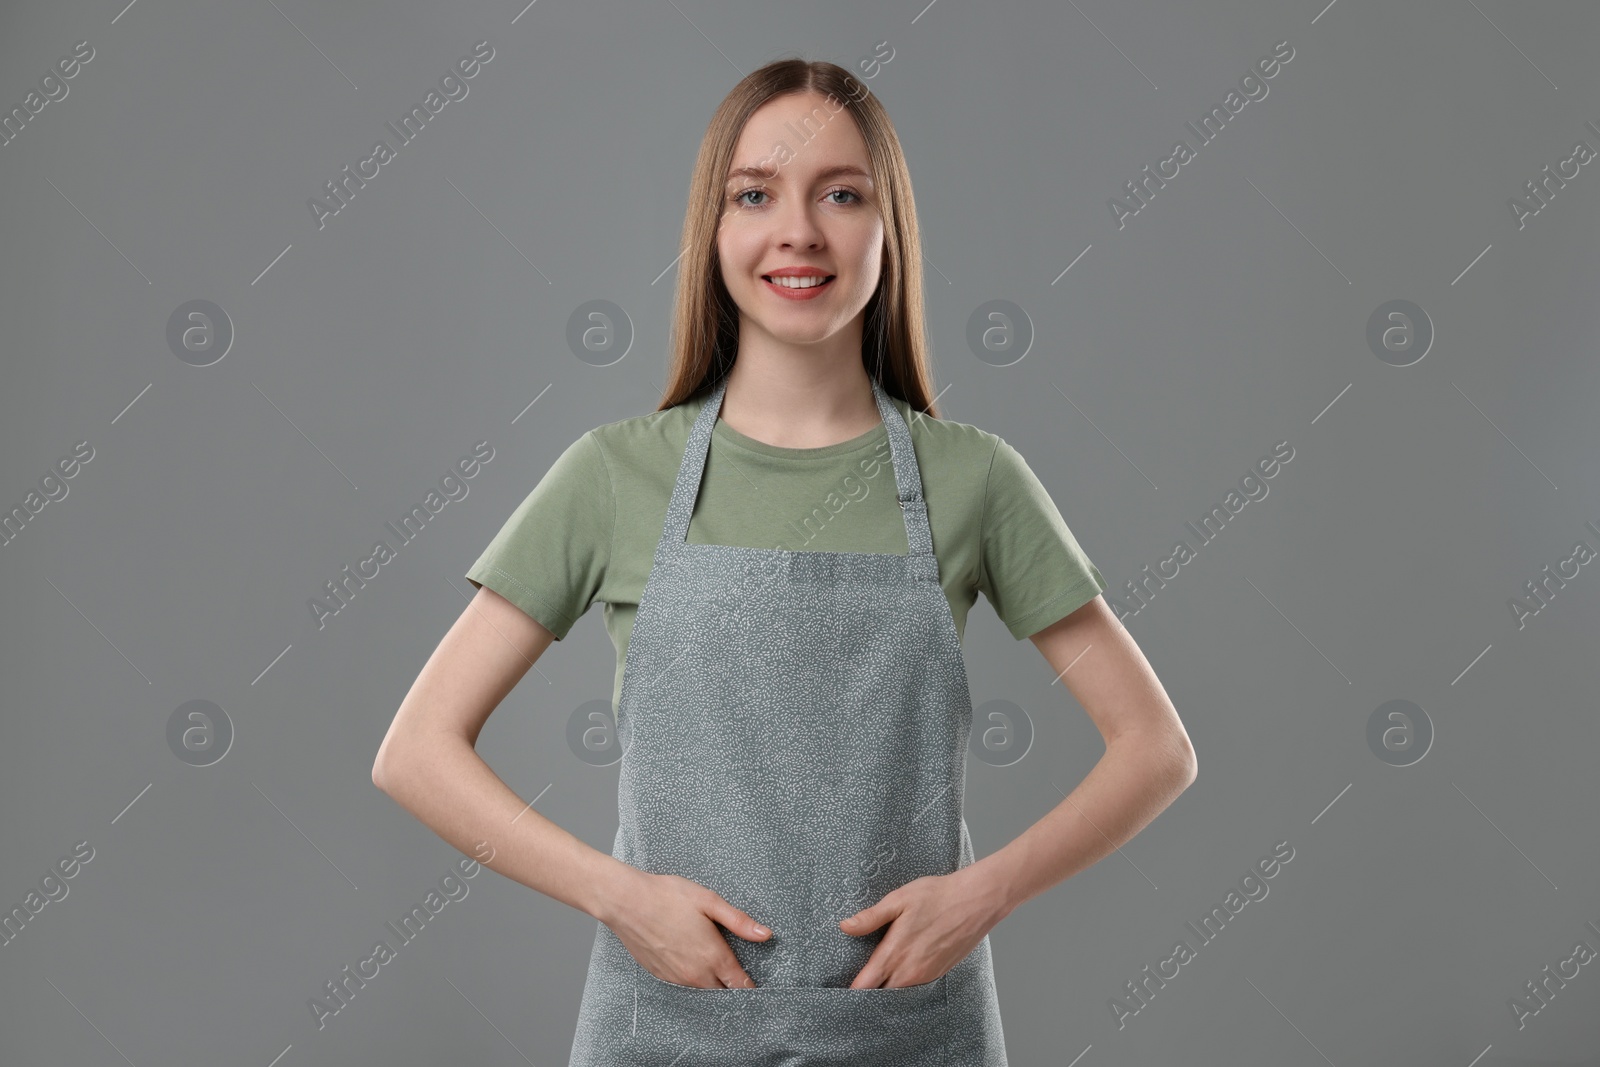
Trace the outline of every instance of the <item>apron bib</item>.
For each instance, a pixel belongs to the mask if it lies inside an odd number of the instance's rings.
[[[606,924],[598,924],[568,1067],[844,1067],[1007,1067],[988,936],[941,978],[909,988],[848,989],[888,927],[857,938],[840,930],[837,923],[919,876],[948,874],[974,861],[963,813],[965,758],[973,711],[960,643],[939,575],[910,428],[876,379],[871,384],[888,436],[909,554],[793,551],[690,543],[686,538],[727,380],[717,383],[690,432],[629,642],[617,716],[620,746],[619,821],[612,856],[648,873],[679,875],[709,888],[774,932],[764,943],[721,932],[757,989],[701,989],[663,981],[640,966]]]

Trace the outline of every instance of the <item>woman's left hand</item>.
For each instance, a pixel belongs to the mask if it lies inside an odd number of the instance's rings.
[[[920,877],[892,891],[875,904],[840,922],[840,930],[855,937],[868,934],[890,923],[887,931],[849,988],[853,989],[906,987],[934,982],[961,961],[1010,910],[982,871],[970,865],[948,875]]]

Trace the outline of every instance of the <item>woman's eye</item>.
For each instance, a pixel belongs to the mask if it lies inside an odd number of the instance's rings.
[[[736,204],[746,207],[759,207],[761,204],[751,202],[745,198],[752,195],[768,196],[764,190],[752,187],[735,194],[732,199]],[[854,201],[829,201],[835,206],[843,206],[847,203],[862,201],[860,195],[854,191],[847,188],[839,188],[830,191],[824,195],[825,198],[832,197],[842,194],[854,198]]]

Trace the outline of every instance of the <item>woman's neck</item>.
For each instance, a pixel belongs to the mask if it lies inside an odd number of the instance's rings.
[[[843,358],[798,359],[792,355],[766,358],[741,346],[727,385],[719,417],[740,434],[776,447],[797,448],[825,447],[863,435],[881,422],[870,380],[859,356],[859,349]]]

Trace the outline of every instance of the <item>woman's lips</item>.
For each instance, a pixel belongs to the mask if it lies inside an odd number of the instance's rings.
[[[769,290],[786,299],[803,301],[815,298],[827,290],[837,276],[829,276],[827,280],[819,284],[804,288],[789,288],[768,280],[763,276],[762,285]]]

